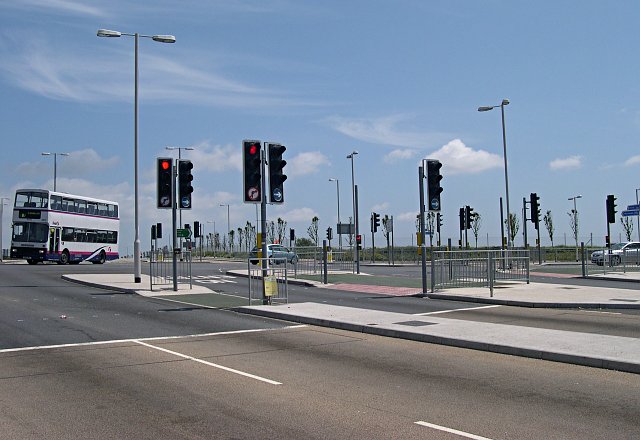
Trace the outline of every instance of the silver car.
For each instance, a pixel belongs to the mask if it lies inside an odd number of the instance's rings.
[[[626,263],[633,263],[637,264],[640,263],[640,242],[630,242],[626,243],[616,243],[611,245],[611,249],[598,250],[591,254],[591,262],[599,265],[608,264],[606,265],[616,266],[620,264],[624,261]]]
[[[279,264],[286,262],[290,263],[295,265],[298,261],[298,255],[285,246],[278,244],[267,244],[267,256],[272,263]],[[250,253],[250,261],[253,265],[258,263],[257,255],[258,257],[258,250],[255,246]]]

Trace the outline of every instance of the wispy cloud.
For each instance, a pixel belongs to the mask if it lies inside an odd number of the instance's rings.
[[[396,149],[384,156],[384,162],[389,163],[394,163],[403,160],[411,159],[417,154],[417,150],[407,149]]]
[[[92,176],[99,174],[107,174],[109,169],[113,167],[119,163],[120,159],[116,156],[105,158],[93,149],[89,148],[87,149],[71,151],[67,150],[61,150],[67,152],[70,156],[58,156],[57,161],[57,172],[60,177],[64,176],[69,177]],[[34,177],[45,175],[53,174],[53,156],[40,156],[39,160],[21,163],[16,168],[16,174],[22,176]]]
[[[443,142],[452,136],[444,133],[434,132],[417,132],[408,130],[404,130],[398,127],[399,124],[410,119],[407,115],[393,115],[384,117],[372,119],[352,119],[336,116],[325,119],[325,123],[337,131],[349,137],[363,141],[372,143],[415,148],[427,148],[430,144]]]
[[[564,170],[577,169],[582,166],[582,157],[577,155],[572,156],[565,158],[560,158],[553,160],[549,163],[549,168],[552,170]]]
[[[292,176],[297,176],[318,173],[320,166],[321,166],[330,164],[329,159],[323,154],[319,152],[305,152],[297,155],[287,162],[290,164],[287,168],[287,172]]]
[[[455,174],[473,174],[482,172],[494,168],[500,168],[503,164],[502,157],[498,155],[482,150],[474,150],[466,145],[459,139],[454,139],[444,145],[439,149],[427,156],[427,158],[440,160],[446,173]]]
[[[39,13],[48,11],[52,13],[67,14],[71,14],[94,17],[107,17],[109,14],[103,9],[93,6],[88,5],[84,2],[69,0],[23,0],[8,2],[2,7],[12,7],[16,9],[28,10],[31,9],[37,10]]]
[[[230,170],[242,171],[242,157],[241,150],[238,146],[228,145],[223,146],[219,145],[211,145],[208,141],[204,141],[197,144],[191,145],[194,150],[188,152],[188,154],[183,154],[183,158],[192,160],[197,165],[199,169],[203,169],[209,171],[218,172]]]
[[[625,166],[634,166],[640,164],[640,155],[635,155],[626,160],[624,163]]]

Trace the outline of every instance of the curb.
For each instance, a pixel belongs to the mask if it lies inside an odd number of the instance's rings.
[[[485,304],[511,306],[519,307],[536,308],[576,309],[574,308],[589,309],[640,309],[640,303],[634,304],[620,304],[598,303],[585,303],[577,302],[571,303],[565,302],[561,303],[543,302],[525,301],[511,300],[492,298],[465,297],[456,295],[438,294],[430,294],[425,294],[426,298],[454,301],[458,301]]]
[[[61,277],[63,280],[74,283],[90,287],[97,288],[104,290],[108,290],[117,291],[122,293],[133,294],[137,294],[137,289],[132,289],[114,286],[108,286],[102,283],[98,283],[82,280],[76,279],[63,274]]]
[[[259,310],[241,307],[232,309],[236,312],[311,325],[395,338],[475,350],[550,361],[626,372],[640,374],[640,364],[631,362],[611,360],[592,357],[505,345],[478,342],[446,337],[418,334],[407,331],[393,330],[375,326],[354,324],[347,322],[297,316],[268,310]]]

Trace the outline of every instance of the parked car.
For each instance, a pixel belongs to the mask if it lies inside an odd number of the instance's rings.
[[[616,243],[611,245],[611,249],[598,250],[591,254],[591,262],[600,265],[606,264],[608,265],[615,266],[621,264],[622,262],[640,264],[640,242],[629,242],[627,243]]]
[[[298,260],[298,256],[295,252],[284,246],[279,244],[267,244],[267,256],[271,262],[276,264],[280,264],[286,261],[291,264],[296,264]],[[254,247],[250,253],[250,262],[253,264],[258,264],[258,248]]]

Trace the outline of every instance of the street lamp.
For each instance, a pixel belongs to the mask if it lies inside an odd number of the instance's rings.
[[[354,158],[359,152],[355,150],[345,157],[352,160],[351,161],[352,189],[353,209],[353,220],[355,228],[355,232],[352,231],[355,235],[357,237],[359,231],[358,224],[358,216],[356,202],[355,188],[354,167]],[[356,262],[356,269],[357,273],[360,273],[359,268],[359,250],[356,242],[354,254]]]
[[[339,185],[339,179],[335,178],[329,178],[330,183],[331,182],[335,181],[336,182],[337,202],[337,227],[339,230],[340,226],[340,206]],[[339,247],[342,248],[342,239],[341,235],[339,231],[335,231],[338,233],[339,241]]]
[[[482,106],[478,108],[478,112],[483,112],[492,110],[497,107],[501,107],[502,123],[503,151],[504,160],[505,182],[506,201],[507,219],[507,248],[511,248],[511,233],[509,195],[508,179],[507,160],[507,154],[505,120],[504,107],[510,103],[508,99],[503,99],[501,104],[493,106]]]
[[[230,205],[228,204],[220,204],[221,207],[227,206],[227,233],[227,237],[230,237],[230,214],[229,216]]]
[[[569,201],[573,200],[574,208],[573,213],[574,211],[574,235],[576,247],[576,261],[579,261],[578,246],[578,216],[576,200],[583,197],[581,196],[583,195],[576,195],[576,196],[568,198]]]
[[[3,258],[4,253],[3,252],[3,246],[2,242],[3,234],[3,211],[4,201],[10,201],[10,199],[6,197],[0,197],[0,261],[4,261]]]
[[[150,38],[155,41],[163,43],[175,43],[175,37],[171,35],[141,35],[137,33],[133,34],[104,29],[97,30],[97,37],[107,37],[134,36],[134,129],[134,227],[135,231],[134,246],[134,283],[141,283],[141,268],[140,247],[139,224],[138,164],[138,66],[138,45],[139,37]]]
[[[44,156],[49,156],[53,155],[54,157],[54,191],[57,191],[57,187],[56,183],[57,179],[57,156],[69,156],[69,153],[53,152],[42,152],[41,155]]]

